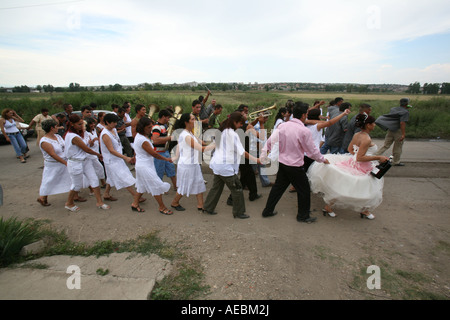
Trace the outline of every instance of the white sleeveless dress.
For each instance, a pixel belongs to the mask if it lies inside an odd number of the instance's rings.
[[[116,129],[114,129],[114,134],[105,128],[102,131],[100,138],[100,144],[107,178],[106,183],[118,190],[129,187],[134,185],[136,181],[129,169],[124,160],[110,153],[103,141],[103,136],[108,134],[112,143],[114,150],[122,155],[122,145],[119,137],[117,133]]]
[[[170,184],[161,180],[157,174],[155,169],[154,162],[154,158],[148,152],[143,149],[142,145],[147,141],[153,149],[153,145],[150,140],[150,139],[138,133],[137,133],[134,140],[134,148],[136,155],[136,163],[135,167],[136,173],[136,191],[139,193],[149,193],[153,196],[161,195],[170,190]]]
[[[370,172],[374,166],[378,163],[377,161],[367,162],[360,162],[356,161],[356,157],[357,147],[354,145],[355,155],[347,154],[328,154],[323,156],[331,163],[329,164],[314,162],[309,168],[307,175],[310,181],[311,191],[322,195],[325,203],[332,205],[333,208],[343,208],[361,212],[368,210],[372,210],[378,207],[382,201],[384,178],[378,179],[372,176]],[[367,155],[373,155],[377,150],[377,145],[368,148]]]
[[[180,156],[177,165],[177,193],[188,197],[192,194],[196,195],[205,192],[206,188],[200,166],[201,160],[201,153],[186,143],[186,137],[189,136],[196,141],[198,139],[190,132],[183,130],[178,139],[178,145]]]
[[[71,179],[68,171],[67,166],[57,161],[48,154],[42,147],[42,143],[45,142],[51,144],[56,154],[60,157],[66,160],[64,152],[65,144],[63,138],[56,134],[57,140],[50,139],[43,136],[39,142],[39,146],[44,158],[44,166],[41,183],[39,194],[41,196],[45,196],[66,193],[70,191],[71,183]]]
[[[96,155],[87,154],[86,161],[92,162],[91,163],[99,179],[105,179],[105,171],[103,166]],[[96,131],[95,130],[91,132],[86,131],[85,134],[85,142],[88,147],[94,151],[100,154],[99,141],[100,140],[96,140],[93,145],[94,146],[90,146],[89,141],[89,140],[93,140],[97,138],[98,136]]]

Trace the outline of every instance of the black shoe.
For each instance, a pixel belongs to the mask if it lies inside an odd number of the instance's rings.
[[[271,217],[277,215],[277,211],[274,211],[270,213],[264,213],[263,211],[262,216],[265,217]]]
[[[234,216],[234,218],[245,219],[250,218],[250,216],[249,216],[244,213],[241,214],[237,216]]]
[[[218,212],[212,211],[212,212],[207,210],[203,210],[202,212],[210,215],[216,215],[217,213]]]
[[[226,205],[233,206],[233,202],[232,198],[228,197],[230,198],[228,198],[226,203],[228,204]]]
[[[262,197],[262,195],[261,194],[257,194],[255,197],[251,198],[249,198],[250,201],[254,201]]]
[[[180,205],[176,206],[171,205],[171,207],[178,211],[185,211],[185,208]]]
[[[307,224],[315,222],[318,219],[315,217],[310,217],[306,219],[301,219],[297,218],[297,221],[300,222],[309,223]]]

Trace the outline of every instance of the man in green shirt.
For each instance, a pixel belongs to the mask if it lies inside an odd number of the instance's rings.
[[[218,104],[214,106],[214,110],[210,117],[209,116],[208,129],[215,128],[213,129],[218,129],[220,125],[219,119],[219,115],[221,114],[223,108],[222,107],[220,104]]]

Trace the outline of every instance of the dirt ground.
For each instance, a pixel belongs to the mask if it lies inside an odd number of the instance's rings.
[[[404,167],[395,167],[385,176],[384,201],[374,212],[376,220],[359,219],[359,213],[336,209],[337,218],[324,217],[321,212],[324,203],[318,195],[312,195],[312,215],[318,218],[317,223],[307,224],[296,222],[296,194],[286,192],[276,208],[278,216],[263,219],[261,215],[271,188],[262,188],[258,177],[258,188],[263,197],[255,202],[246,201],[248,220],[233,219],[230,207],[225,204],[230,191],[226,188],[217,208],[218,216],[208,216],[197,211],[195,196],[181,199],[181,204],[188,209],[168,217],[158,212],[156,202],[150,195],[146,195],[147,201],[141,205],[147,212],[138,214],[130,210],[131,196],[126,190],[112,191],[119,200],[111,203],[112,209],[107,211],[96,209],[94,198],[89,197],[88,190],[82,192],[82,196],[89,198],[87,202],[79,204],[81,211],[72,214],[63,207],[68,195],[49,196],[50,207],[43,207],[37,202],[43,163],[42,156],[33,139],[29,143],[31,156],[25,165],[15,159],[11,145],[0,145],[0,161],[2,169],[0,183],[3,188],[3,204],[0,208],[1,217],[16,216],[20,218],[49,219],[56,229],[65,231],[71,240],[90,243],[102,240],[123,240],[132,239],[158,229],[162,238],[171,243],[181,242],[190,256],[200,260],[204,268],[206,284],[210,285],[210,293],[202,299],[237,300],[291,300],[330,299],[334,300],[359,299],[424,299],[418,292],[434,294],[442,298],[450,299],[450,221],[449,216],[450,200],[450,164],[409,163]],[[366,285],[368,277],[367,268],[372,265],[379,266],[381,271],[381,289],[369,290]],[[207,193],[213,177],[208,168],[204,167],[204,177],[208,182]],[[163,199],[168,206],[175,193],[172,189]],[[247,200],[249,191],[244,191]]]

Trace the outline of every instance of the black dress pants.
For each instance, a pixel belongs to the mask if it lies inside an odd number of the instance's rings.
[[[297,217],[298,220],[304,220],[310,217],[310,187],[308,178],[303,167],[295,167],[289,166],[279,163],[279,168],[274,185],[272,187],[263,214],[269,214],[273,212],[276,205],[289,185],[292,184],[297,193],[298,210]]]
[[[247,187],[249,191],[249,199],[252,200],[256,199],[257,195],[257,187],[255,174],[250,164],[248,163],[242,163],[244,164],[240,164],[240,180],[243,187],[243,188]]]

